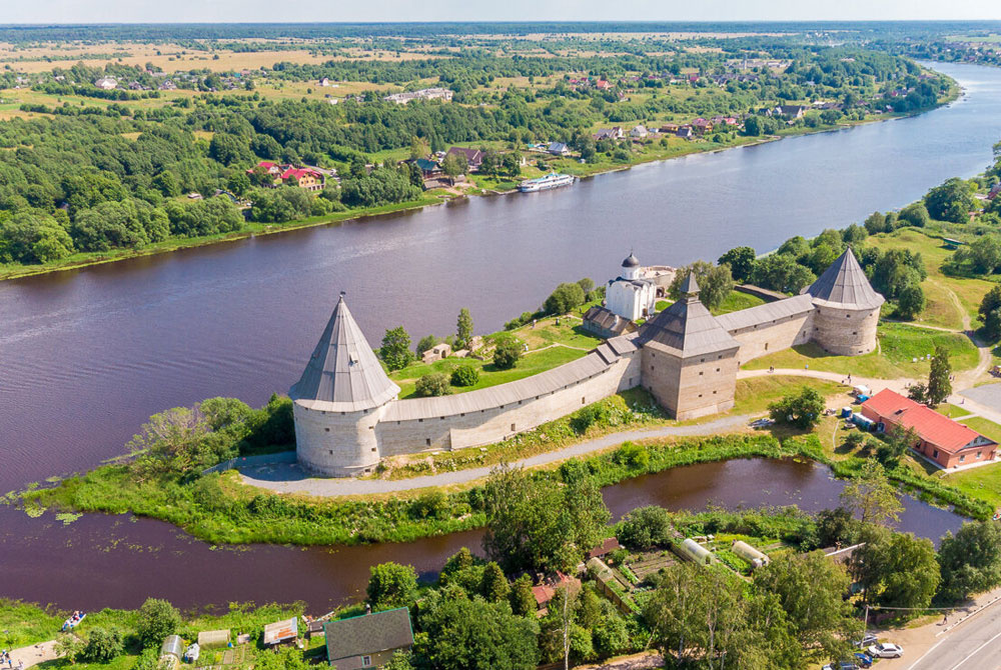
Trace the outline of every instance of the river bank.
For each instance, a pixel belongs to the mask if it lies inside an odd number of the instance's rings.
[[[106,252],[80,252],[58,261],[36,265],[0,265],[0,281],[78,269],[183,250],[214,245],[309,228],[338,224],[421,210],[471,196],[497,196],[517,194],[516,183],[493,180],[486,184],[486,178],[477,175],[473,180],[477,187],[461,194],[444,189],[429,190],[418,200],[355,210],[275,224],[247,223],[240,231],[195,238],[172,238],[137,249],[116,249]],[[636,166],[673,160],[699,154],[719,153],[732,149],[753,147],[785,139],[845,130],[871,124],[917,116],[935,110],[956,100],[963,91],[958,83],[950,77],[950,89],[936,106],[909,113],[886,113],[868,119],[807,128],[804,124],[769,136],[753,137],[738,135],[719,145],[702,139],[686,143],[680,150],[661,150],[651,144],[652,152],[639,155],[631,155],[628,163],[600,165],[569,163],[565,167],[567,172],[581,178],[624,171]]]

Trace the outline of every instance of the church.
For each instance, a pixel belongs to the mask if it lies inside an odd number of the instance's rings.
[[[399,399],[400,388],[389,379],[350,311],[342,294],[298,382],[291,387],[299,464],[322,476],[350,477],[370,474],[383,458],[404,454],[460,449],[495,443],[561,417],[618,392],[641,386],[674,418],[686,420],[726,411],[734,406],[737,368],[752,359],[810,341],[834,355],[860,355],[874,350],[882,296],[874,291],[849,247],[812,285],[798,295],[715,317],[700,300],[696,277],[688,275],[681,285],[681,298],[634,330],[610,337],[583,357],[544,372],[508,383],[449,396]],[[638,262],[632,254],[623,264],[623,275],[608,286],[637,281]],[[628,299],[631,289],[624,287],[620,306],[653,310],[638,286],[631,304]]]

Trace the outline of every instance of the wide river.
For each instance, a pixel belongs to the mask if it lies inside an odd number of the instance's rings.
[[[582,181],[571,188],[538,194],[469,199],[416,212],[294,232],[0,283],[0,492],[93,466],[117,453],[150,413],[217,395],[231,395],[259,405],[274,391],[284,392],[299,374],[341,289],[346,291],[354,315],[374,345],[386,328],[403,324],[414,337],[452,332],[459,307],[470,307],[479,332],[491,332],[515,314],[536,308],[556,283],[588,276],[600,282],[616,274],[620,260],[633,249],[643,263],[681,265],[698,258],[713,259],[732,246],[746,244],[765,252],[795,234],[810,235],[913,201],[949,176],[972,176],[989,165],[992,145],[1001,138],[1001,68],[935,64],[962,84],[965,95],[953,104],[916,117],[651,164]],[[179,536],[162,524],[92,517],[66,527],[0,507],[0,594],[67,605],[134,604],[151,589],[187,604],[302,597],[321,604],[347,596],[371,561],[402,556],[432,570],[463,537],[430,541],[404,551],[397,547],[302,552],[280,548],[217,551]],[[930,536],[946,526],[932,523],[924,532]]]

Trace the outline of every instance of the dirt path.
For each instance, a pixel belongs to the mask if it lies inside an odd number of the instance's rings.
[[[55,650],[56,640],[50,640],[39,644],[12,650],[10,654],[13,664],[15,670],[19,667],[19,663],[23,663],[23,668],[31,667],[58,658]]]
[[[282,493],[297,493],[323,497],[380,494],[397,492],[435,486],[446,486],[471,482],[488,476],[494,465],[399,480],[367,480],[324,478],[312,478],[295,463],[270,463],[239,468],[242,481],[246,484]],[[751,417],[747,415],[723,416],[705,424],[655,427],[614,433],[518,461],[512,465],[531,467],[552,463],[617,446],[625,441],[678,436],[710,435],[744,425]]]

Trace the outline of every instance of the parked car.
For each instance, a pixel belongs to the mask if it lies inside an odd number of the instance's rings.
[[[861,648],[875,644],[879,641],[878,640],[875,634],[870,632],[866,632],[861,640],[854,643],[854,646]]]
[[[865,669],[872,667],[872,658],[867,654],[863,652],[856,652],[854,655],[856,664]]]
[[[903,651],[900,646],[890,643],[877,643],[877,644],[870,646],[867,650],[868,655],[875,659],[878,658],[898,658],[902,656]]]
[[[822,670],[860,670],[859,666],[852,661],[842,661],[835,664],[829,664],[824,666]]]
[[[768,427],[774,424],[776,422],[769,418],[762,418],[751,422],[750,426],[756,429],[760,429]]]

